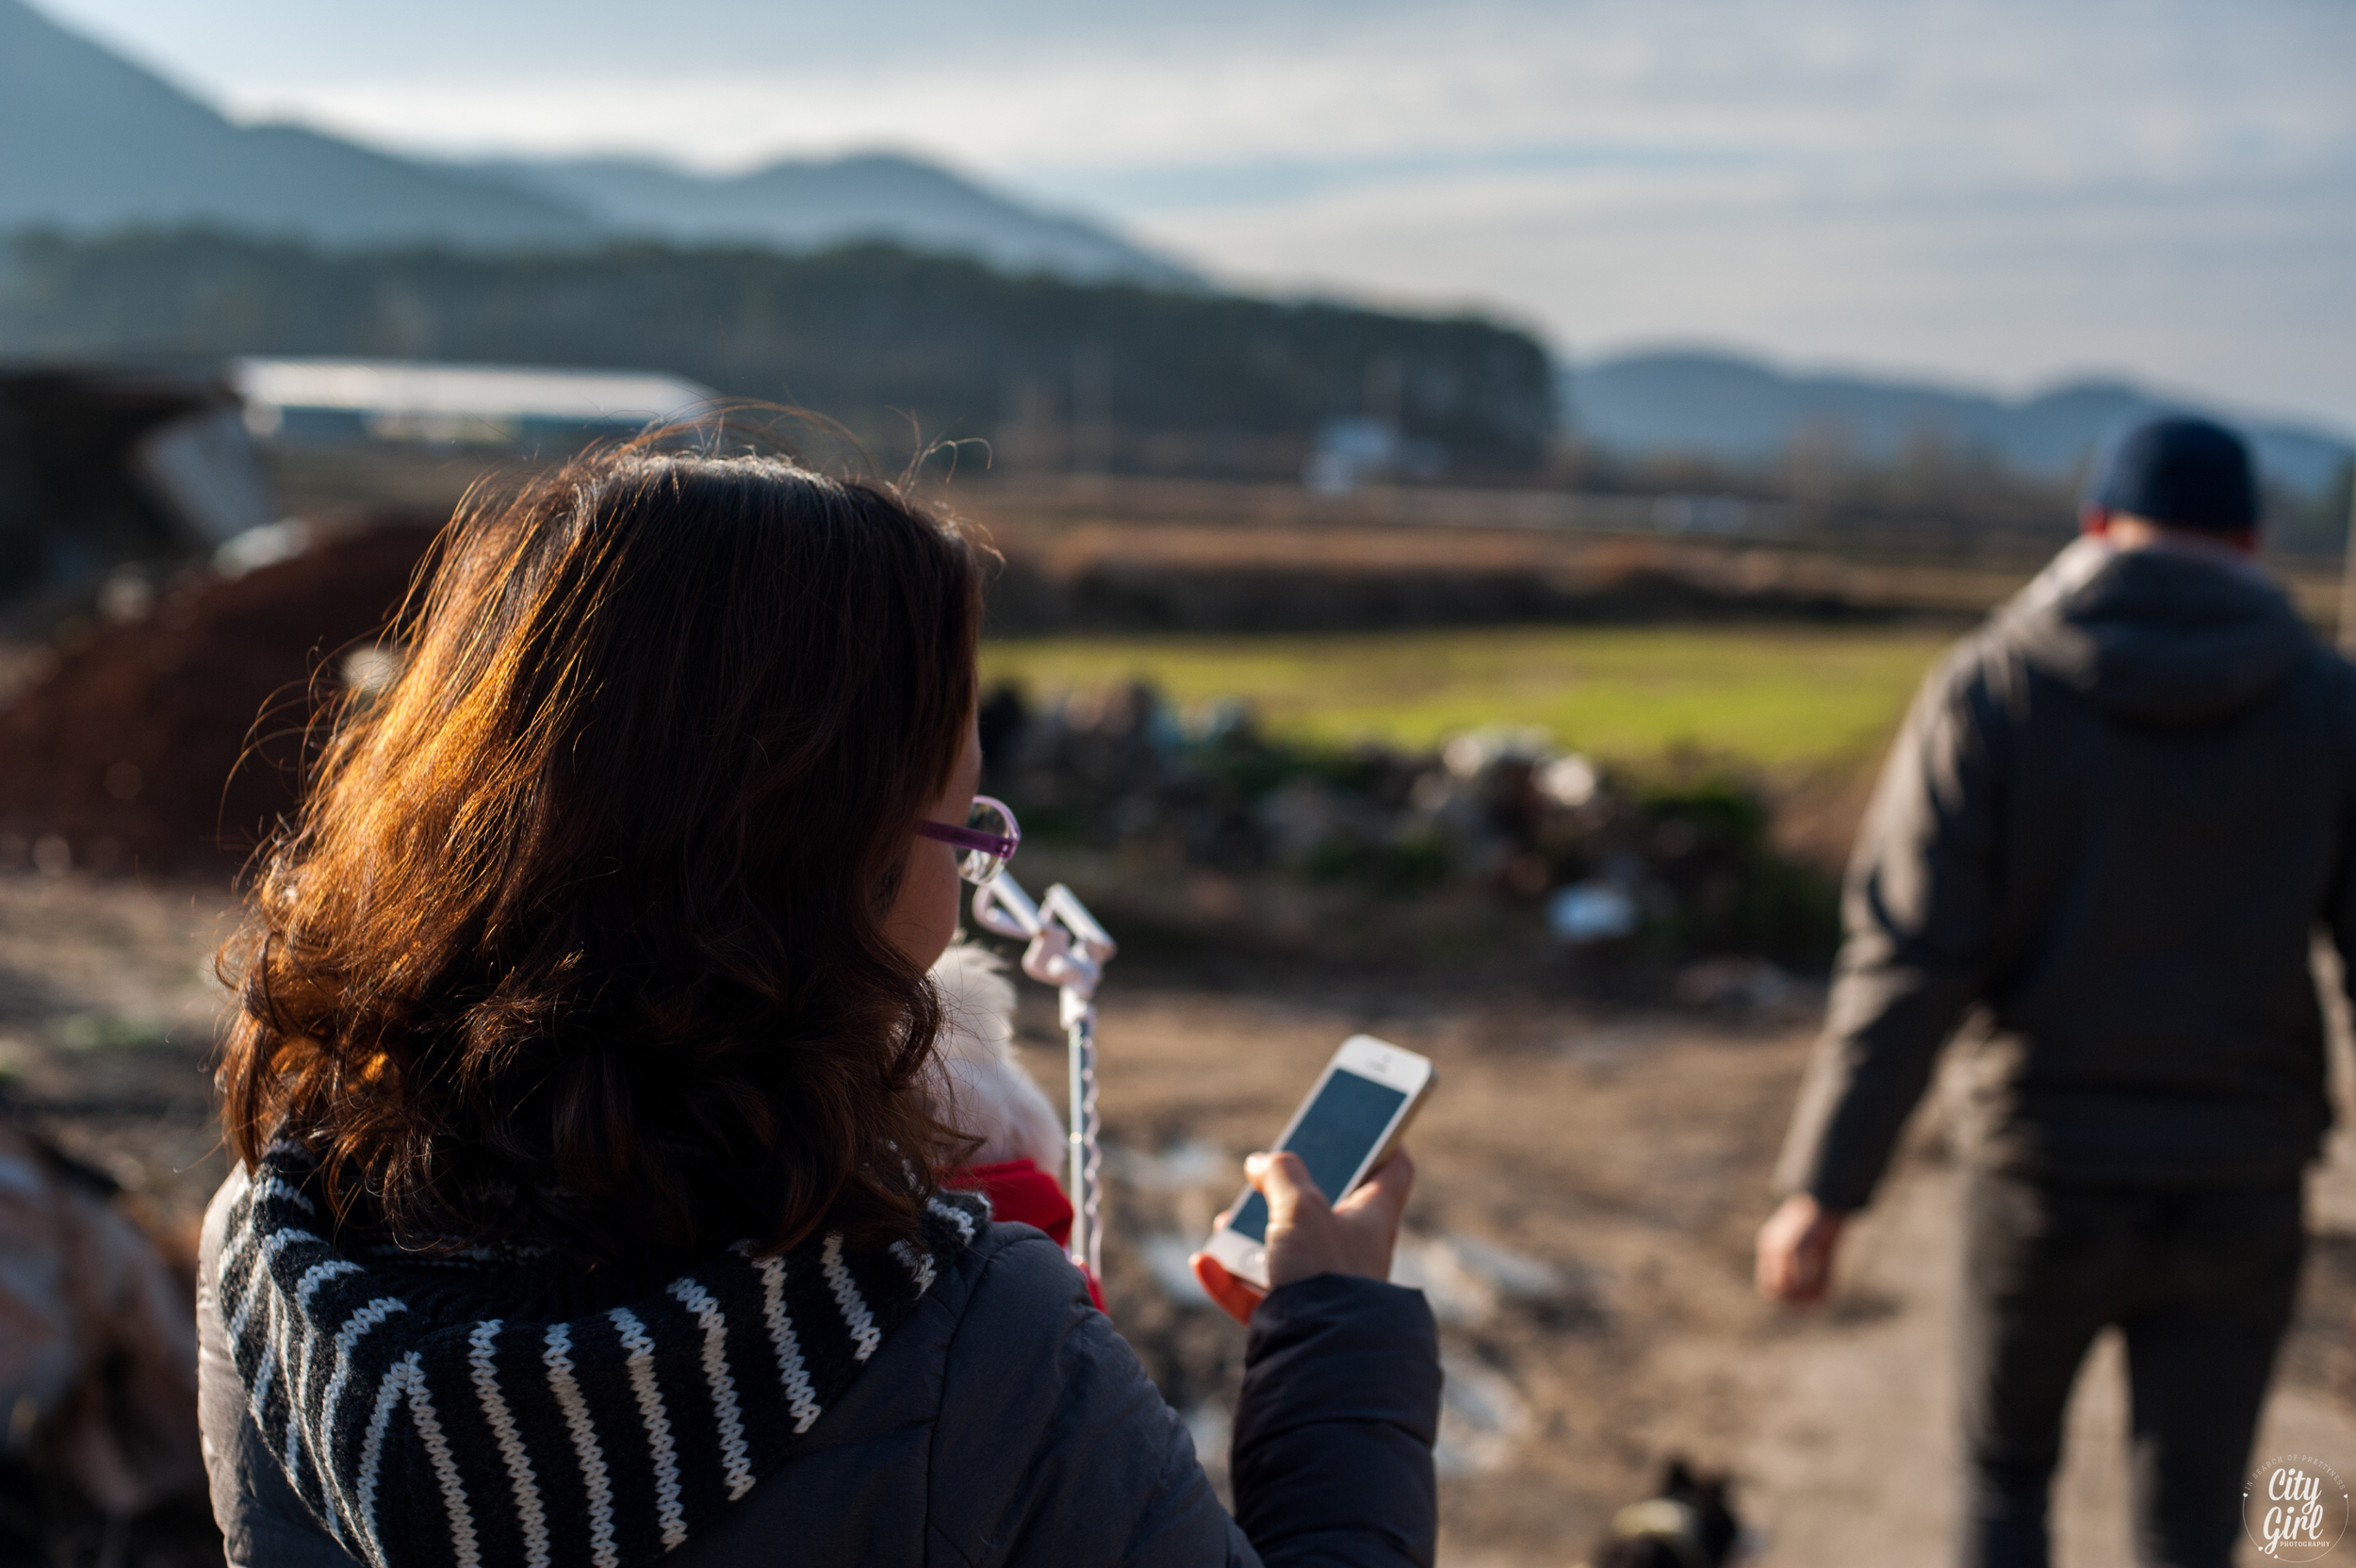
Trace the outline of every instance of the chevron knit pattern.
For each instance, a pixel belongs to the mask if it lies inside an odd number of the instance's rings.
[[[328,1243],[301,1150],[273,1148],[233,1209],[218,1266],[220,1307],[257,1429],[302,1497],[352,1554],[378,1568],[580,1565],[639,1568],[687,1541],[780,1462],[988,1221],[988,1206],[972,1193],[941,1192],[927,1206],[922,1250],[904,1241],[886,1252],[850,1251],[834,1233],[766,1259],[742,1242],[646,1299],[575,1321],[449,1320],[423,1291]]]

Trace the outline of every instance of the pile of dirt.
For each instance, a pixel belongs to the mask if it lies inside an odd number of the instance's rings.
[[[348,653],[370,645],[400,602],[433,531],[409,523],[316,537],[296,556],[233,576],[203,572],[171,583],[141,614],[67,635],[0,714],[0,869],[39,868],[218,875],[234,872],[296,799],[305,733],[320,701],[338,692]]]

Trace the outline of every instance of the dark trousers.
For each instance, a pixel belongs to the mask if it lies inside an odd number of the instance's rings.
[[[1957,1557],[1965,1568],[2046,1568],[2048,1495],[2060,1453],[2063,1416],[2075,1374],[2099,1331],[2117,1324],[2125,1335],[2131,1388],[2131,1492],[2137,1562],[2147,1568],[2227,1568],[2240,1535],[2240,1490],[2275,1353],[2290,1318],[2304,1244],[2300,1181],[2248,1190],[2168,1191],[2074,1185],[1975,1169],[1966,1182],[1963,1274],[1957,1325],[1966,1465]]]

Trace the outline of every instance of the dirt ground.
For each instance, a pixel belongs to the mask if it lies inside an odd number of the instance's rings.
[[[1939,1560],[1949,1516],[1950,1411],[1944,1348],[1955,1179],[1931,1116],[1917,1131],[1880,1204],[1857,1228],[1837,1303],[1808,1315],[1766,1307],[1748,1288],[1750,1234],[1763,1213],[1767,1174],[1814,1021],[1808,992],[1753,1014],[1603,1009],[1530,991],[1459,992],[1397,977],[1182,970],[1141,960],[1114,964],[1103,993],[1104,1086],[1111,1171],[1108,1284],[1114,1315],[1215,1459],[1241,1351],[1241,1331],[1186,1297],[1178,1266],[1237,1180],[1235,1157],[1267,1138],[1340,1037],[1366,1029],[1434,1056],[1443,1084],[1413,1139],[1420,1171],[1401,1271],[1429,1291],[1442,1317],[1450,1391],[1443,1433],[1443,1560],[1456,1567],[1576,1563],[1612,1510],[1640,1496],[1671,1452],[1731,1471],[1760,1563],[1836,1568]],[[166,1227],[188,1225],[221,1173],[204,1068],[221,999],[206,964],[228,917],[220,893],[191,888],[0,874],[0,1067],[23,1114],[120,1180]],[[2356,1476],[2356,1359],[2346,1326],[2356,1285],[2356,1146],[2340,1143],[2314,1186],[2318,1245],[2260,1441],[2261,1454],[2301,1451]],[[2058,1512],[2065,1568],[2122,1564],[2121,1382],[2108,1348],[2081,1381]],[[1051,1010],[1043,992],[1026,999],[1024,1037],[1051,1093],[1062,1077]]]

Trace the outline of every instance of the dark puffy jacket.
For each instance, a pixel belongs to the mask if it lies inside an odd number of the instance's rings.
[[[781,1563],[1063,1564],[1430,1564],[1437,1527],[1432,1458],[1440,1387],[1434,1324],[1420,1294],[1369,1280],[1326,1275],[1274,1291],[1252,1318],[1232,1455],[1237,1516],[1223,1511],[1197,1462],[1191,1439],[1054,1244],[1027,1226],[994,1224],[930,1290],[783,1464],[667,1560],[685,1568]],[[232,1568],[355,1568],[294,1491],[256,1431],[226,1345],[213,1278],[226,1210],[245,1178],[235,1174],[206,1217],[199,1286],[203,1425],[215,1509]]]
[[[2280,590],[2245,563],[2166,548],[2120,551],[2088,540],[2073,547],[1927,678],[1891,754],[1847,876],[1842,949],[1827,1021],[1786,1144],[1778,1182],[1839,1211],[1864,1205],[1951,1030],[1972,1010],[1965,1138],[1985,1164],[2053,1179],[2139,1185],[2233,1185],[2284,1179],[2313,1156],[2329,1121],[2322,1019],[2309,964],[2313,933],[2327,927],[2344,956],[2356,952],[2356,678],[2307,631]]]

